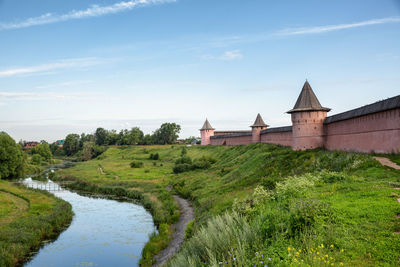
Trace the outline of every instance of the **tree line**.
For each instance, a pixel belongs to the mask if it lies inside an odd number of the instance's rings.
[[[69,134],[65,137],[63,146],[62,148],[58,147],[56,143],[52,143],[50,147],[54,155],[63,156],[61,155],[71,156],[75,155],[80,157],[84,160],[88,160],[97,156],[105,151],[105,146],[112,145],[133,145],[172,144],[176,142],[179,133],[181,129],[181,126],[175,123],[164,123],[151,134],[144,134],[142,130],[138,127],[134,127],[129,130],[128,129],[124,129],[118,132],[115,130],[108,130],[100,127],[92,134]]]

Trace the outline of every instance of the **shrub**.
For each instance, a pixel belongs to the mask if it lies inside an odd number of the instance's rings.
[[[143,166],[143,162],[137,161],[133,161],[130,163],[130,167],[133,168],[142,168]]]
[[[157,163],[155,162],[153,162],[153,166],[157,166]]]
[[[337,182],[342,181],[345,179],[345,175],[343,173],[331,172],[322,172],[321,175],[321,180],[326,183],[333,183]]]
[[[39,154],[33,154],[31,160],[32,164],[36,165],[40,165],[43,159],[42,158]]]
[[[173,172],[177,174],[180,173],[189,171],[193,169],[193,166],[191,164],[185,163],[180,163],[176,164],[173,168]]]
[[[144,169],[146,170],[143,172],[148,173],[151,171],[149,169]]]
[[[176,165],[181,164],[192,164],[192,159],[188,156],[184,156],[180,157],[179,159],[177,159],[175,163]]]
[[[286,179],[286,180],[282,182],[278,182],[276,185],[276,194],[278,198],[283,199],[296,198],[301,197],[305,197],[307,194],[310,188],[314,186],[314,183],[317,179],[317,177],[310,174],[304,174],[306,175],[290,177]]]
[[[150,154],[149,159],[155,160],[159,160],[159,153],[154,153],[156,154]]]

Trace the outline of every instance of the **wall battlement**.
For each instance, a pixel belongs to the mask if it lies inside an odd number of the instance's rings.
[[[202,145],[243,145],[260,142],[289,146],[296,150],[302,150],[323,147],[329,150],[338,150],[371,153],[369,152],[384,153],[400,153],[400,95],[384,100],[328,117],[329,108],[322,107],[307,80],[293,109],[288,111],[292,119],[292,126],[268,128],[259,113],[250,131],[214,131],[207,119],[201,130]]]

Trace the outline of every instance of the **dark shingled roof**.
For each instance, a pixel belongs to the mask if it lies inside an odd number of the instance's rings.
[[[370,114],[397,108],[400,108],[400,95],[384,100],[371,104],[367,105],[348,111],[331,116],[326,118],[324,122],[326,124],[338,121],[345,120]]]
[[[285,126],[283,127],[277,127],[266,129],[262,131],[261,130],[261,134],[271,133],[282,132],[291,132],[292,130],[292,126]]]
[[[200,130],[200,131],[205,130],[214,130],[214,127],[213,129],[211,125],[208,120],[207,118],[206,120],[203,125],[203,126]]]
[[[307,80],[306,81],[298,98],[295,105],[292,110],[288,111],[287,113],[299,112],[304,111],[330,111],[330,109],[328,108],[322,107],[320,103]]]
[[[266,125],[262,118],[260,114],[258,112],[258,114],[254,123],[249,127],[268,127],[268,125]]]
[[[251,136],[252,134],[252,132],[250,131],[246,132],[244,132],[231,134],[221,135],[211,136],[211,139],[215,139],[226,138],[234,137]]]

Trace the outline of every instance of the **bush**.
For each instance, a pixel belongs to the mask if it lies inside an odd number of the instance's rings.
[[[173,168],[173,172],[177,174],[180,173],[189,171],[193,169],[193,166],[191,164],[185,163],[180,163],[176,164]]]
[[[150,155],[149,159],[154,160],[159,160],[159,153],[154,153],[156,154],[150,154]]]
[[[192,159],[188,156],[182,156],[181,158],[177,159],[175,163],[176,165],[181,164],[192,164]]]
[[[276,193],[277,197],[283,200],[284,199],[303,197],[306,197],[307,194],[310,189],[314,186],[314,182],[318,179],[317,177],[310,174],[304,174],[306,175],[291,177],[287,178],[285,181],[277,183],[276,186]]]
[[[130,167],[133,168],[142,168],[143,166],[143,162],[137,161],[133,161],[130,163]]]
[[[32,164],[37,165],[41,165],[43,158],[38,154],[33,154],[31,160]]]

